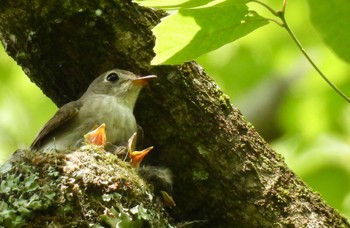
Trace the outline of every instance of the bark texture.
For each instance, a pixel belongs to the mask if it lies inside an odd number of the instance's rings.
[[[177,206],[168,213],[179,223],[188,222],[199,227],[339,227],[350,227],[347,220],[326,204],[317,193],[312,192],[294,173],[289,170],[281,157],[273,151],[244,118],[201,67],[194,62],[187,63],[177,66],[161,66],[153,67],[148,64],[153,56],[154,39],[150,29],[159,22],[164,13],[141,7],[128,0],[82,0],[76,1],[2,0],[0,4],[0,38],[7,51],[23,68],[28,76],[59,106],[80,96],[94,78],[104,71],[113,68],[119,68],[129,70],[139,74],[156,74],[159,78],[142,91],[135,111],[138,122],[144,129],[147,144],[154,145],[155,149],[147,159],[147,163],[157,166],[170,168],[173,172],[174,184],[172,194]]]

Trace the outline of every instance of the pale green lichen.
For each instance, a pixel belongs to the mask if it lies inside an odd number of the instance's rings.
[[[126,226],[128,224],[133,227],[141,226],[156,227],[171,227],[158,197],[154,197],[146,182],[139,177],[136,170],[127,163],[119,159],[117,155],[105,151],[101,148],[93,146],[86,146],[78,150],[63,153],[55,152],[38,153],[26,151],[19,151],[12,160],[0,167],[0,227],[20,227],[29,224],[34,227],[53,226],[62,226],[71,227],[84,226],[107,227],[118,224]]]
[[[40,179],[39,174],[34,168],[25,163],[20,163],[18,167],[16,164],[5,163],[7,164],[3,165],[7,168],[1,170],[0,177],[1,181],[0,186],[0,224],[6,227],[19,227],[26,224],[26,218],[30,217],[33,212],[47,209],[54,201],[56,194],[52,188],[57,184],[53,182],[40,184],[38,180]]]

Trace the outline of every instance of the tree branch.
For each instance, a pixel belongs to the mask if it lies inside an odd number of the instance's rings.
[[[248,227],[288,226],[303,227],[309,226],[340,227],[349,227],[347,221],[321,199],[319,195],[311,191],[294,173],[289,170],[281,157],[273,151],[244,118],[201,67],[194,62],[187,63],[177,66],[153,66],[148,65],[153,56],[154,39],[150,30],[165,13],[141,7],[127,0],[118,1],[106,0],[64,1],[16,0],[18,1],[1,1],[0,6],[0,37],[7,51],[23,68],[27,74],[56,104],[61,105],[80,96],[94,77],[106,70],[113,68],[122,68],[141,74],[156,74],[159,78],[142,92],[135,111],[138,122],[144,129],[147,143],[156,147],[146,162],[153,165],[170,168],[174,175],[174,189],[172,194],[177,204],[177,208],[167,211],[178,222],[202,220],[206,227],[214,226],[225,227],[239,226]]]

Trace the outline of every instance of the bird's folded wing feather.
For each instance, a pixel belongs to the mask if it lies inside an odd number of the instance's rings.
[[[44,126],[40,131],[39,133],[29,148],[34,149],[40,147],[41,142],[51,133],[60,126],[66,122],[74,117],[79,111],[82,105],[82,102],[78,101],[75,101],[68,103],[61,107],[55,114]]]

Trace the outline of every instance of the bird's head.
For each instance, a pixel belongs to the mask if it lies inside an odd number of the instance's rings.
[[[129,101],[134,104],[140,91],[142,87],[148,83],[148,82],[156,77],[155,75],[151,75],[140,77],[137,76],[131,72],[123,70],[117,69],[113,69],[102,74],[98,77],[91,83],[84,96],[88,96],[90,94],[100,94],[112,96],[122,99],[127,102]]]

